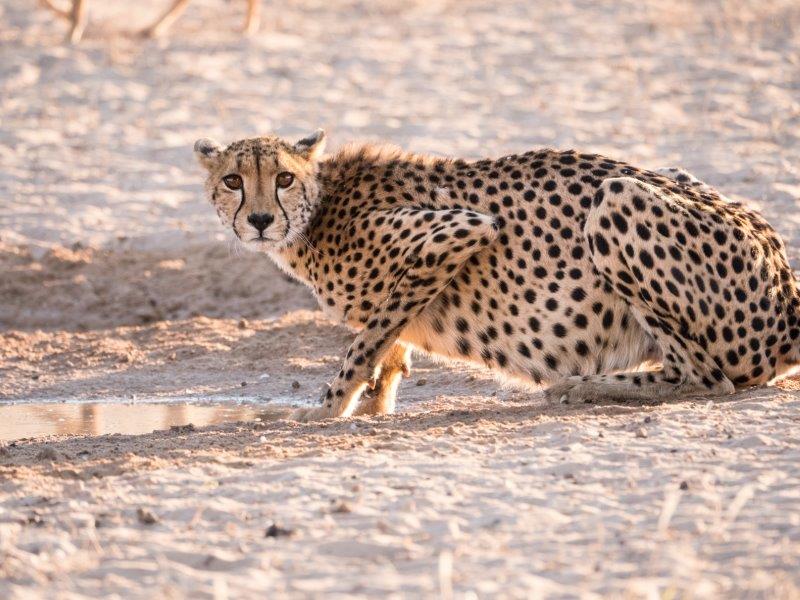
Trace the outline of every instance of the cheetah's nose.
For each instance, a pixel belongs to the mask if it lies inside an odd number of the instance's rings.
[[[274,221],[273,215],[265,213],[254,213],[247,216],[247,221],[254,227],[258,230],[259,234],[262,234],[265,229]]]

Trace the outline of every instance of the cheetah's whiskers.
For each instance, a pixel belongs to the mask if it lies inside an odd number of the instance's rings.
[[[302,231],[298,230],[290,225],[288,229],[288,232],[292,233],[298,237],[308,248],[312,252],[317,255],[320,254],[319,250],[315,247],[311,241]]]

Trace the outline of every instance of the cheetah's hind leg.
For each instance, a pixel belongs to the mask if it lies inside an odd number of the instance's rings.
[[[411,360],[411,347],[400,342],[396,342],[381,362],[379,374],[375,380],[375,384],[371,390],[367,390],[362,396],[360,403],[353,415],[368,415],[391,414],[395,411],[396,395],[402,377],[410,376]]]
[[[632,178],[605,179],[596,195],[584,228],[595,267],[612,288],[631,306],[632,314],[645,330],[652,335],[661,350],[662,368],[657,371],[570,377],[556,383],[545,392],[550,401],[573,402],[651,400],[661,401],[689,396],[731,394],[735,387],[699,341],[707,329],[716,325],[698,308],[687,301],[682,304],[670,301],[680,290],[671,282],[664,284],[664,272],[671,273],[668,277],[687,283],[689,267],[663,250],[671,245],[669,226],[675,221],[681,229],[694,216],[669,193]],[[695,274],[704,273],[695,268]]]

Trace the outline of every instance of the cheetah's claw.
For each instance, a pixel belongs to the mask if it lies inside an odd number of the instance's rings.
[[[544,395],[548,403],[553,404],[561,404],[582,403],[591,397],[591,391],[586,389],[586,384],[580,376],[570,377],[556,382],[546,389]]]

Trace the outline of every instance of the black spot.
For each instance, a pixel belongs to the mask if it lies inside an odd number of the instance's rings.
[[[539,320],[535,317],[530,317],[528,321],[529,327],[530,328],[532,332],[536,333],[540,331],[540,324]]]
[[[744,268],[744,263],[741,257],[735,255],[732,260],[732,268],[735,273],[741,273]]]
[[[606,256],[610,254],[610,249],[607,241],[603,235],[597,232],[594,236],[594,242],[595,246],[600,254]]]
[[[571,293],[571,297],[574,301],[579,302],[586,298],[586,292],[581,288],[574,288]]]
[[[620,233],[625,234],[628,230],[628,225],[626,219],[622,215],[617,212],[612,212],[611,218],[615,226],[619,231]]]

